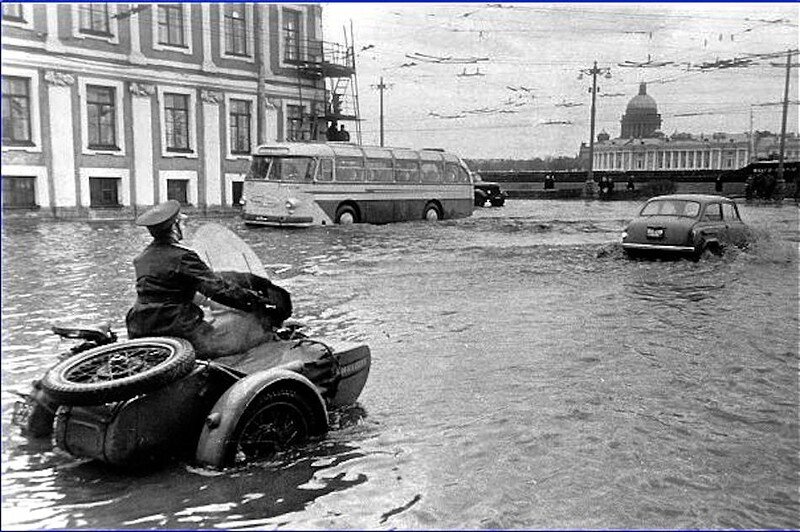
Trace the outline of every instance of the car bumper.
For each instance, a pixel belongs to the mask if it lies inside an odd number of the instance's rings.
[[[622,245],[624,249],[632,250],[653,251],[674,252],[687,253],[691,253],[695,251],[694,246],[684,246],[660,244],[638,243],[627,243],[623,242]]]
[[[309,227],[315,224],[312,216],[286,216],[262,215],[242,214],[242,220],[247,224],[261,225],[279,227],[277,226],[296,227]]]

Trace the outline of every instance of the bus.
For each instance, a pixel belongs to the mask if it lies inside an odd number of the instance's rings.
[[[302,227],[335,224],[370,223],[379,224],[398,221],[451,219],[471,216],[474,205],[472,174],[461,159],[440,149],[418,150],[359,145],[342,142],[311,142],[305,143],[279,142],[257,147],[253,152],[250,169],[243,184],[242,203],[242,220],[249,225]]]

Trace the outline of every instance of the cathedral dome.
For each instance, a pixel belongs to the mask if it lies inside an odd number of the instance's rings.
[[[638,113],[650,111],[657,114],[657,105],[655,100],[650,96],[646,94],[646,83],[641,83],[638,95],[631,99],[626,108],[626,112],[638,112]]]

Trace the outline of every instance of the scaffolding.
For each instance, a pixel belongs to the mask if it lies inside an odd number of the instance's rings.
[[[345,44],[314,40],[307,41],[301,44],[304,53],[297,54],[298,59],[289,59],[285,61],[297,67],[298,98],[302,104],[304,100],[304,78],[324,83],[324,101],[313,98],[308,111],[301,119],[309,121],[312,141],[326,139],[326,132],[329,126],[350,122],[354,124],[355,143],[361,144],[361,133],[355,58],[352,39],[347,39]]]

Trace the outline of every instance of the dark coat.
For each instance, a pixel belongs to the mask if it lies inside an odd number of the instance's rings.
[[[255,311],[260,299],[253,293],[225,280],[210,269],[199,257],[196,252],[173,241],[165,240],[154,240],[134,261],[136,280],[137,301],[127,314],[126,321],[129,337],[134,338],[146,336],[173,336],[186,337],[202,324],[204,315],[202,309],[192,302],[197,291],[218,303],[248,312]]]

